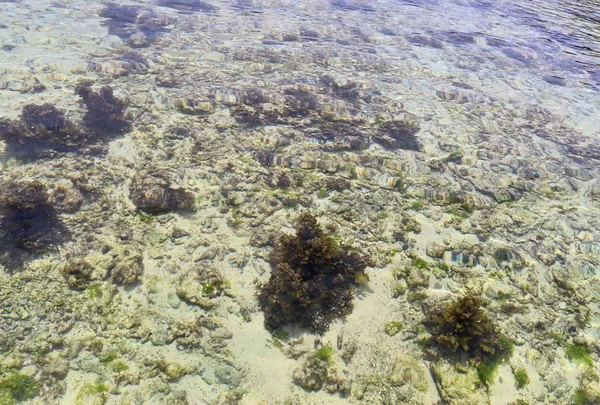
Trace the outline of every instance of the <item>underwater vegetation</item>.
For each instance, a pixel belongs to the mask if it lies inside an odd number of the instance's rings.
[[[499,328],[489,317],[487,313],[483,308],[483,298],[467,294],[452,302],[435,307],[429,311],[429,316],[425,324],[429,328],[432,335],[432,341],[441,349],[455,353],[461,352],[478,361],[492,358],[496,355],[505,351],[507,347]]]
[[[174,9],[179,11],[186,12],[215,12],[218,8],[215,6],[200,0],[158,0],[157,5]]]
[[[417,125],[408,121],[388,121],[381,123],[378,133],[374,140],[386,149],[398,149],[418,151],[422,150],[422,146],[415,135],[420,129]]]
[[[65,150],[73,149],[84,142],[88,136],[84,130],[66,118],[65,113],[50,104],[36,105],[29,104],[23,107],[19,120],[0,119],[0,139],[6,142],[7,149],[12,152],[27,150],[31,153],[31,149],[37,150],[42,149]]]
[[[514,371],[514,375],[517,388],[521,389],[528,385],[531,381],[526,370],[522,368],[519,368]]]
[[[571,344],[565,348],[565,352],[569,360],[576,363],[584,365],[591,368],[593,364],[593,360],[588,348],[580,344]]]
[[[195,195],[185,189],[172,187],[167,175],[160,172],[140,172],[133,177],[129,191],[129,195],[131,200],[136,207],[142,211],[152,214],[157,214],[180,210],[193,210],[195,203]]]
[[[0,140],[5,141],[9,153],[25,154],[31,156],[48,155],[48,151],[71,152],[97,143],[105,138],[126,132],[131,129],[131,125],[124,116],[125,102],[116,98],[110,86],[104,86],[97,92],[91,88],[91,82],[86,81],[76,86],[76,92],[81,98],[87,109],[81,125],[72,121],[67,118],[65,112],[48,103],[40,105],[27,105],[23,107],[19,120],[0,118]]]
[[[439,353],[457,361],[465,355],[475,365],[480,382],[486,386],[493,385],[499,366],[505,361],[512,356],[514,345],[509,339],[502,335],[498,326],[489,317],[487,313],[483,308],[483,298],[467,294],[453,301],[436,307],[429,311],[428,318],[424,323],[430,330],[432,336],[429,345],[437,347]],[[459,355],[453,359],[452,355]]]
[[[3,184],[0,193],[0,259],[4,263],[17,265],[26,254],[42,251],[60,242],[61,238],[66,235],[66,230],[58,218],[55,209],[50,203],[47,188],[39,181],[10,181]]]
[[[37,396],[39,388],[37,381],[33,377],[19,373],[15,373],[1,380],[0,381],[0,404],[5,405],[13,404],[31,399]]]
[[[111,35],[115,35],[124,40],[133,47],[138,48],[149,46],[156,38],[159,34],[170,31],[164,27],[168,25],[172,22],[168,17],[157,15],[150,9],[138,6],[122,5],[108,2],[98,15],[107,19],[101,24],[107,26]]]
[[[110,135],[122,134],[131,130],[131,124],[124,118],[124,111],[126,107],[126,103],[116,98],[113,93],[113,89],[109,86],[104,86],[98,91],[93,91],[91,81],[84,81],[76,86],[75,91],[87,108],[87,111],[83,118],[83,122],[86,128],[94,131],[99,134]]]
[[[333,0],[331,3],[332,6],[339,8],[343,10],[354,11],[373,12],[376,10],[366,2],[361,2],[353,0]]]
[[[356,249],[339,243],[334,235],[327,235],[321,228],[312,214],[304,212],[296,219],[296,235],[282,235],[276,242],[270,256],[273,269],[270,279],[259,288],[258,298],[260,307],[264,311],[266,326],[276,329],[288,324],[296,325],[320,333],[327,331],[331,321],[350,313],[353,307],[354,291],[356,287],[367,281],[366,269],[367,261]]]

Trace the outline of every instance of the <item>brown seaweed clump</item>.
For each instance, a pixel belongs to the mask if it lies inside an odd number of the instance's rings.
[[[380,126],[377,136],[374,137],[375,142],[388,149],[397,149],[418,151],[422,151],[422,146],[415,134],[421,129],[417,125],[411,122],[398,120],[400,121],[391,121],[383,122]]]
[[[91,83],[86,81],[77,86],[76,91],[87,108],[82,124],[72,122],[66,116],[65,112],[48,103],[40,105],[29,104],[23,107],[19,120],[12,120],[5,118],[0,118],[0,139],[6,143],[8,152],[26,156],[54,156],[53,152],[64,152],[91,151],[90,147],[103,147],[102,142],[108,138],[131,130],[131,125],[124,113],[126,106],[125,102],[116,98],[110,86],[104,86],[97,92],[91,88]]]
[[[276,329],[288,324],[296,325],[320,333],[327,331],[332,320],[349,314],[353,307],[354,291],[357,286],[365,282],[368,278],[365,272],[367,261],[358,251],[351,247],[340,244],[333,235],[326,235],[318,224],[316,218],[307,212],[299,216],[295,235],[282,235],[276,242],[270,258],[274,268],[269,280],[261,286],[258,295],[259,303],[264,313],[267,326]]]
[[[2,185],[0,193],[0,263],[18,265],[25,254],[40,252],[58,243],[60,239],[66,232],[64,227],[57,217],[54,207],[50,204],[48,192],[43,184],[37,181],[26,182],[22,181],[12,181]]]
[[[64,112],[48,103],[41,105],[27,105],[23,107],[19,120],[0,119],[0,139],[6,142],[7,148],[11,151],[28,150],[31,154],[33,150],[43,149],[68,150],[75,148],[87,139],[87,135],[84,130],[66,118]]]
[[[113,89],[109,86],[104,86],[98,91],[93,90],[89,81],[84,81],[77,85],[75,91],[87,108],[87,111],[83,118],[84,125],[89,129],[101,135],[117,135],[131,131],[131,125],[125,117],[124,113],[126,106],[125,102],[115,97],[113,93]]]
[[[425,323],[430,329],[432,336],[432,343],[438,345],[440,349],[456,353],[463,353],[478,361],[500,357],[508,350],[506,339],[502,335],[498,326],[490,319],[487,313],[483,308],[483,298],[468,294],[452,302],[437,306],[428,312],[429,318]]]

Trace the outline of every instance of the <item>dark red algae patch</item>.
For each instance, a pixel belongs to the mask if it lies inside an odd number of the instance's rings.
[[[111,138],[131,130],[131,124],[124,114],[126,103],[114,97],[112,87],[104,86],[98,91],[93,90],[90,82],[85,82],[77,86],[76,91],[87,108],[82,125],[72,121],[67,117],[65,112],[48,103],[40,105],[31,104],[24,106],[18,121],[0,117],[0,139],[6,143],[8,153],[17,155],[22,158],[52,157],[59,153],[90,151],[100,148]]]
[[[140,47],[147,46],[157,38],[161,34],[171,31],[165,27],[172,22],[170,18],[158,15],[148,8],[138,6],[126,5],[121,5],[113,3],[107,3],[104,8],[99,13],[100,17],[107,18],[101,24],[107,27],[110,35],[115,35],[124,40],[134,47]],[[141,35],[143,39],[137,38]]]
[[[30,155],[36,155],[39,150],[48,149],[63,151],[71,151],[88,140],[88,134],[80,127],[66,118],[64,111],[59,110],[51,104],[35,105],[31,104],[23,107],[19,120],[0,119],[0,140],[5,141],[9,153],[16,153],[25,152]]]
[[[24,181],[20,180],[3,183],[0,189],[0,262],[10,269],[19,266],[28,255],[36,253],[42,253],[61,243],[67,235],[67,231],[59,219],[55,209],[50,203],[47,189],[40,181]]]
[[[80,96],[82,101],[87,106],[87,111],[83,118],[84,125],[89,129],[94,131],[99,135],[117,135],[131,131],[131,125],[125,117],[124,113],[126,106],[125,102],[115,97],[113,93],[113,89],[109,86],[105,86],[96,91],[91,88],[91,82],[83,82],[77,86],[75,90],[76,94]]]

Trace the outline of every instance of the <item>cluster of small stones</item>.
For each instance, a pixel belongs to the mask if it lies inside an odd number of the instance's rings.
[[[568,363],[564,347],[581,344],[598,358],[598,311],[592,304],[600,295],[599,147],[592,135],[585,136],[542,107],[486,94],[481,83],[413,86],[417,79],[439,83],[437,76],[420,68],[414,49],[424,47],[448,56],[481,41],[465,36],[400,36],[378,23],[377,30],[328,21],[327,28],[273,24],[258,34],[245,32],[247,16],[263,12],[256,2],[240,0],[232,12],[201,1],[160,1],[160,8],[111,5],[91,6],[89,18],[103,17],[97,28],[119,51],[103,49],[85,58],[31,66],[33,74],[14,69],[0,79],[0,90],[20,93],[15,115],[29,98],[73,89],[78,80],[91,77],[125,94],[134,131],[112,142],[106,157],[74,153],[28,163],[3,156],[1,177],[31,179],[47,186],[48,201],[70,236],[60,247],[28,256],[18,269],[5,267],[0,277],[0,380],[17,371],[34,377],[43,401],[57,401],[75,386],[78,403],[102,403],[113,397],[132,402],[188,403],[186,379],[198,378],[213,390],[200,399],[206,403],[234,403],[244,397],[244,370],[228,347],[236,322],[256,322],[260,318],[252,295],[241,292],[253,284],[229,286],[226,274],[243,272],[263,280],[271,241],[295,213],[309,208],[341,236],[373,258],[372,268],[387,282],[384,291],[401,316],[402,327],[382,340],[396,355],[372,350],[355,335],[337,337],[332,361],[316,358],[311,340],[282,339],[279,343],[285,356],[298,362],[291,379],[301,393],[323,391],[335,396],[373,403],[425,403],[429,372],[435,376],[435,392],[445,403],[487,403],[490,394],[480,383],[473,368],[459,369],[439,358],[424,362],[416,353],[421,353],[423,307],[449,299],[468,289],[489,299],[488,310],[518,348],[509,368],[526,367],[541,388],[519,392],[530,403],[570,403],[576,389],[592,393],[597,362],[573,374],[578,386],[565,381],[560,370]],[[361,13],[383,17],[375,4],[350,0],[308,3],[308,7],[346,18]],[[404,63],[391,63],[383,45],[396,45]],[[237,38],[215,45],[210,35],[233,33]]]

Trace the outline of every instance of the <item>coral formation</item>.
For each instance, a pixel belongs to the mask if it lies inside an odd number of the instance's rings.
[[[332,349],[328,346],[323,346],[305,360],[301,367],[295,370],[292,377],[293,383],[310,392],[324,389],[330,393],[338,393],[346,397],[350,391],[350,382],[341,378],[338,374],[336,369],[332,365]]]
[[[69,287],[75,290],[84,290],[88,285],[92,278],[93,269],[91,265],[81,258],[67,263],[60,269],[61,273]]]
[[[179,297],[189,303],[194,304],[206,309],[209,309],[215,306],[215,303],[210,300],[229,293],[229,282],[215,269],[200,267],[181,274],[176,285],[176,292]]]
[[[181,188],[173,188],[166,174],[159,172],[140,172],[133,177],[129,191],[129,196],[134,205],[139,209],[148,213],[155,214],[178,210],[190,210],[194,208],[195,202],[195,198],[194,194]]]
[[[260,287],[258,297],[260,305],[265,314],[265,320],[268,327],[277,328],[287,324],[294,324],[321,333],[327,330],[332,320],[350,313],[353,306],[354,288],[363,282],[366,276],[365,271],[367,263],[364,257],[354,248],[340,244],[333,235],[326,235],[317,222],[316,218],[311,213],[303,213],[297,218],[296,235],[282,235],[276,242],[270,257],[274,268],[269,280]]]

